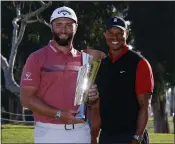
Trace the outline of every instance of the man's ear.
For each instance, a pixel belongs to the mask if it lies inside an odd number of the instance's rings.
[[[126,40],[128,38],[129,34],[129,30],[127,30],[125,31],[126,35]]]
[[[106,40],[106,31],[104,31],[103,34]]]
[[[76,32],[78,28],[78,24],[76,24],[76,30],[75,28]]]
[[[53,28],[52,24],[50,24],[50,28],[52,33],[53,33]]]

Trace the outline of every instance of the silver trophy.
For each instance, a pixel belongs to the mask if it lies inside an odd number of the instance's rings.
[[[86,103],[88,99],[88,91],[91,85],[94,81],[96,77],[99,67],[101,63],[101,59],[96,59],[91,55],[83,52],[82,55],[82,60],[83,64],[79,69],[77,78],[76,87],[75,97],[74,102],[74,106],[79,106]]]

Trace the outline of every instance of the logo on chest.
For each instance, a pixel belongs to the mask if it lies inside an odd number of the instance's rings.
[[[120,74],[126,73],[126,71],[122,70],[121,69]]]

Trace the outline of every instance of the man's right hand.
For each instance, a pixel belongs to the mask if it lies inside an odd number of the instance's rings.
[[[95,101],[96,103],[99,98],[99,94],[98,91],[97,86],[98,85],[95,84],[91,85],[91,86],[88,92],[88,104],[92,105],[93,103],[94,105]]]
[[[62,109],[61,114],[60,120],[62,120],[66,123],[64,124],[71,124],[84,123],[85,121],[81,119],[75,117],[76,114],[80,112],[77,110],[63,110]]]

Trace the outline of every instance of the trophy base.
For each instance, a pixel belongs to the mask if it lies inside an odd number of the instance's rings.
[[[78,108],[79,113],[78,114],[77,113],[75,117],[81,119],[83,119],[84,121],[85,117],[85,104],[81,104]]]

